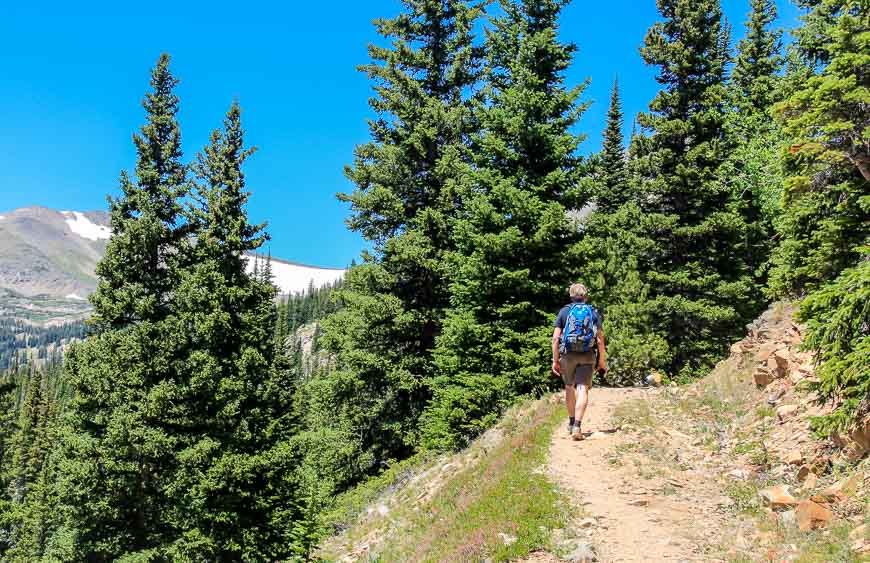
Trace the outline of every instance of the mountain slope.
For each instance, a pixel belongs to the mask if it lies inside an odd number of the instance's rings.
[[[0,288],[21,296],[30,297],[41,296],[66,299],[83,300],[96,286],[95,267],[104,251],[109,237],[108,214],[104,212],[91,212],[85,213],[54,210],[42,207],[30,207],[0,214]]]
[[[106,212],[59,211],[35,206],[0,213],[0,289],[17,296],[73,300],[85,300],[96,288],[95,268],[104,251],[111,234],[108,224],[109,218]],[[275,282],[282,294],[299,293],[312,285],[317,288],[341,279],[345,270],[304,265],[272,257],[271,265]],[[256,263],[263,264],[266,258],[259,257],[249,260],[248,269],[253,270]]]

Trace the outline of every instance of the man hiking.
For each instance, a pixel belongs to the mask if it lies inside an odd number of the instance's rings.
[[[568,431],[573,440],[583,440],[581,424],[588,402],[588,393],[591,386],[594,368],[603,376],[607,371],[606,360],[605,339],[601,317],[597,310],[587,303],[587,290],[584,285],[577,283],[570,286],[569,291],[571,302],[560,310],[555,320],[552,341],[553,361],[552,370],[555,375],[561,375],[565,385],[567,410],[569,418]]]

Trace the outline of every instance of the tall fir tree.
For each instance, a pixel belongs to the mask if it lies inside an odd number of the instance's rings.
[[[454,245],[451,228],[461,183],[467,175],[469,159],[467,147],[474,122],[468,98],[479,80],[479,49],[474,45],[473,26],[481,10],[477,2],[454,0],[403,0],[404,12],[395,18],[375,21],[379,33],[389,40],[389,45],[368,47],[373,62],[361,67],[375,83],[375,94],[370,103],[379,116],[370,122],[371,141],[356,148],[354,164],[346,173],[357,189],[339,197],[351,204],[352,214],[347,224],[372,244],[372,252],[365,255],[363,264],[349,271],[343,298],[346,308],[324,322],[324,344],[338,353],[340,369],[329,378],[336,405],[327,416],[340,421],[332,431],[342,433],[360,452],[351,463],[355,475],[372,470],[389,459],[410,455],[418,441],[417,420],[431,393],[432,352],[449,300],[446,256]]]
[[[612,213],[631,198],[629,191],[630,187],[626,161],[626,150],[622,130],[624,122],[622,107],[619,90],[618,80],[614,79],[607,117],[607,124],[604,132],[600,166],[600,185],[596,190],[595,202],[597,209],[606,213]]]
[[[426,444],[433,447],[453,448],[487,427],[507,404],[519,395],[547,388],[554,380],[548,369],[550,318],[566,299],[567,289],[577,269],[566,265],[578,263],[578,257],[570,255],[579,234],[566,213],[587,203],[579,187],[579,158],[576,151],[583,138],[571,132],[587,105],[577,102],[586,85],[566,87],[565,75],[577,47],[558,41],[559,17],[567,0],[502,1],[503,15],[492,20],[493,26],[487,37],[489,64],[487,98],[480,108],[475,173],[460,195],[460,208],[453,231],[455,251],[450,255],[451,307],[435,354],[440,374],[435,383],[435,397],[425,416]]]
[[[142,558],[159,557],[162,547],[174,539],[175,523],[167,516],[176,500],[166,488],[175,465],[175,455],[187,446],[182,436],[186,421],[174,419],[171,414],[178,409],[178,388],[185,379],[182,361],[190,344],[189,326],[184,326],[175,315],[171,301],[180,284],[181,270],[189,256],[188,229],[181,215],[188,184],[182,157],[180,129],[176,120],[179,100],[173,91],[177,81],[170,72],[168,55],[162,55],[152,73],[151,90],[143,100],[147,121],[133,140],[137,150],[136,181],[121,173],[121,197],[109,200],[112,236],[97,270],[99,285],[91,299],[94,309],[91,321],[92,336],[70,349],[65,367],[75,395],[70,405],[69,430],[65,433],[61,483],[66,523],[59,558],[105,561],[130,553]]]
[[[870,34],[870,7],[866,2],[845,0],[802,0],[798,3],[807,10],[793,50],[799,62],[788,76],[789,96],[775,108],[791,146],[783,151],[785,175],[784,216],[780,226],[781,242],[774,256],[771,291],[775,296],[805,296],[798,317],[809,325],[803,343],[817,354],[820,395],[838,405],[833,414],[816,422],[822,430],[841,430],[870,413],[870,267],[870,143]]]
[[[777,75],[783,64],[781,52],[781,31],[771,28],[778,15],[775,0],[750,0],[751,9],[746,26],[746,36],[738,42],[737,52],[731,77],[732,82],[739,95],[739,102],[746,104],[753,111],[768,112],[777,97],[778,84]]]
[[[641,247],[637,264],[651,292],[645,306],[656,312],[650,330],[666,336],[672,358],[665,369],[673,375],[694,375],[713,364],[748,318],[757,312],[761,298],[743,260],[746,224],[734,209],[732,190],[718,181],[717,174],[729,148],[724,133],[728,32],[718,0],[658,0],[657,4],[664,21],[654,24],[647,34],[641,53],[646,63],[660,67],[657,79],[663,88],[650,104],[650,112],[640,115],[640,124],[651,132],[649,152],[638,160],[642,182],[637,204],[642,213],[639,233],[649,244]]]
[[[245,207],[249,198],[242,166],[255,149],[245,148],[240,107],[234,102],[225,117],[223,128],[212,132],[210,143],[199,155],[193,169],[197,179],[188,221],[196,241],[172,302],[181,325],[189,327],[189,346],[172,393],[174,404],[165,414],[165,423],[175,426],[180,446],[163,478],[163,489],[173,500],[162,518],[178,532],[162,549],[170,560],[279,560],[289,555],[293,513],[286,505],[293,504],[293,450],[286,445],[295,431],[296,417],[292,402],[294,388],[287,366],[274,362],[275,289],[268,277],[271,265],[268,258],[259,279],[246,272],[247,257],[267,240],[263,224],[250,224]]]

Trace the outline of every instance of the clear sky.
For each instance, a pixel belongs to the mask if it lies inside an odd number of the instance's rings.
[[[343,225],[348,209],[337,201],[334,193],[352,189],[342,173],[356,144],[367,141],[369,82],[355,67],[367,61],[366,44],[377,39],[371,20],[395,15],[401,9],[399,0],[277,1],[228,2],[224,0],[135,2],[95,0],[79,1],[4,2],[0,32],[0,211],[30,205],[79,210],[104,209],[106,193],[115,193],[120,169],[132,169],[136,158],[130,136],[143,122],[140,101],[147,87],[148,71],[162,50],[172,54],[174,72],[182,81],[177,91],[181,99],[180,119],[187,158],[203,146],[234,98],[241,102],[249,142],[260,149],[247,163],[248,184],[253,193],[249,211],[255,221],[268,220],[273,256],[321,266],[345,266],[365,246],[362,240]],[[565,11],[560,35],[580,48],[567,82],[575,84],[590,76],[592,82],[584,97],[594,102],[578,128],[589,135],[582,152],[598,150],[612,78],[620,77],[629,130],[632,116],[643,109],[657,90],[653,70],[644,66],[637,51],[647,29],[657,18],[654,0],[575,1]],[[749,0],[722,0],[736,37],[741,36]],[[786,0],[778,0],[783,27],[794,27],[798,10]]]

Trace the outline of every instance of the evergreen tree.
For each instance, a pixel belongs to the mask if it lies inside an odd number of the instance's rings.
[[[278,503],[292,503],[292,451],[284,446],[293,433],[295,416],[292,406],[293,385],[284,367],[273,362],[274,286],[266,279],[270,266],[267,258],[263,279],[256,279],[245,271],[247,256],[265,242],[264,225],[250,224],[245,208],[248,199],[242,165],[254,151],[245,147],[240,108],[234,103],[225,117],[223,130],[215,130],[193,168],[198,180],[189,222],[197,243],[191,249],[191,265],[182,272],[179,287],[174,296],[174,306],[181,325],[189,327],[189,346],[173,389],[174,404],[164,415],[166,423],[173,425],[179,446],[160,484],[173,503],[163,512],[163,521],[177,530],[161,549],[170,560],[278,560],[288,555],[292,513]]]
[[[618,81],[614,80],[609,109],[607,116],[607,123],[603,139],[603,148],[601,154],[601,170],[600,187],[596,190],[597,194],[595,200],[597,208],[604,212],[613,212],[630,199],[628,175],[626,161],[626,152],[622,130],[623,124],[623,114],[619,91]]]
[[[780,31],[770,29],[777,16],[776,5],[772,0],[752,0],[745,38],[738,43],[738,51],[730,85],[733,109],[727,114],[725,124],[726,136],[732,141],[733,149],[719,171],[720,179],[732,193],[739,195],[737,205],[746,225],[743,261],[748,265],[757,285],[766,286],[770,256],[775,244],[774,224],[781,212],[782,176],[779,156],[783,141],[783,132],[772,116],[772,107],[782,96],[782,81],[779,74],[783,64],[781,53]]]
[[[474,3],[456,0],[403,0],[404,13],[393,19],[376,21],[377,31],[391,42],[388,46],[369,46],[372,63],[361,67],[376,84],[371,105],[379,116],[370,123],[371,141],[356,148],[354,165],[346,171],[356,188],[351,194],[339,194],[353,209],[348,225],[372,243],[372,252],[364,255],[365,263],[348,272],[343,299],[346,307],[324,323],[324,345],[338,353],[340,369],[329,376],[333,404],[328,419],[342,421],[331,430],[345,433],[346,444],[355,444],[359,452],[350,463],[357,476],[392,458],[409,456],[418,441],[417,418],[430,396],[431,354],[449,302],[446,255],[452,248],[451,222],[457,206],[458,191],[468,169],[467,143],[473,123],[468,96],[478,81],[479,52],[473,43],[472,27],[481,9]]]
[[[176,522],[167,517],[178,500],[167,487],[176,464],[175,455],[189,445],[184,439],[187,422],[172,415],[182,408],[179,390],[186,378],[181,360],[190,344],[190,328],[175,316],[171,301],[180,284],[181,269],[190,255],[187,239],[188,229],[181,217],[182,199],[188,192],[186,168],[182,163],[181,138],[176,116],[179,101],[173,90],[177,82],[169,70],[169,56],[162,55],[152,73],[151,90],[145,98],[146,123],[134,138],[137,151],[136,181],[121,173],[121,198],[110,199],[110,222],[113,235],[97,268],[100,284],[91,299],[94,309],[91,321],[92,336],[70,349],[67,359],[67,373],[75,395],[70,406],[70,427],[64,439],[65,450],[60,472],[66,524],[62,534],[67,557],[100,561],[114,559],[126,553],[145,558],[159,556],[161,547],[176,539]]]
[[[550,319],[566,298],[567,288],[576,272],[578,257],[570,255],[579,234],[569,221],[566,211],[586,204],[579,187],[577,147],[583,138],[570,132],[587,105],[577,103],[585,85],[567,88],[564,76],[576,47],[557,40],[558,20],[565,0],[526,0],[500,3],[504,15],[493,20],[494,29],[487,36],[489,67],[487,101],[479,111],[480,135],[473,179],[460,194],[460,208],[454,228],[455,251],[451,255],[451,308],[435,354],[441,374],[435,382],[435,397],[425,416],[426,444],[437,447],[455,447],[490,425],[501,410],[518,395],[548,387],[554,380],[548,369]]]
[[[771,276],[771,292],[780,296],[807,295],[798,316],[809,325],[804,344],[817,352],[819,389],[824,398],[834,400],[840,407],[819,425],[826,430],[841,429],[870,411],[866,393],[870,384],[867,360],[870,343],[870,312],[868,308],[868,259],[870,252],[870,205],[868,201],[870,153],[870,59],[870,9],[865,2],[844,0],[802,0],[799,4],[808,10],[796,34],[795,52],[802,64],[795,65],[789,77],[790,95],[776,109],[792,147],[784,153],[785,174],[784,218],[781,224],[782,240],[774,257],[775,266]]]
[[[734,209],[732,192],[717,179],[718,170],[729,150],[724,135],[725,71],[728,60],[727,31],[718,0],[657,0],[658,8],[665,20],[654,25],[647,34],[641,53],[646,63],[659,66],[658,82],[664,87],[650,104],[650,112],[640,116],[641,125],[652,132],[648,153],[637,160],[643,183],[636,202],[641,212],[638,232],[649,244],[640,245],[638,267],[651,292],[645,306],[656,312],[650,330],[665,336],[672,356],[666,371],[674,375],[694,375],[713,364],[728,343],[759,308],[760,296],[742,259],[746,225]]]
[[[870,134],[870,91],[868,37],[862,31],[870,16],[870,10],[860,2],[835,1],[801,2],[810,11],[804,18],[804,25],[796,31],[796,50],[804,65],[796,67],[790,80],[791,96],[776,107],[791,145],[784,155],[785,174],[785,212],[782,225],[783,240],[777,250],[776,267],[771,280],[772,291],[777,295],[799,294],[810,291],[835,278],[862,256],[858,246],[866,243],[867,231],[866,192],[868,181],[860,162],[870,159],[870,151],[865,140]],[[808,76],[804,69],[812,69]]]
[[[772,105],[776,101],[777,85],[777,74],[782,67],[781,44],[781,31],[769,28],[777,18],[777,8],[774,0],[750,0],[751,10],[746,26],[746,35],[737,45],[738,52],[732,73],[732,82],[740,96],[738,102],[746,105],[753,111],[768,112]]]
[[[13,471],[9,492],[13,507],[8,516],[10,550],[5,555],[10,560],[31,560],[42,558],[46,553],[51,536],[58,524],[55,511],[57,501],[55,497],[56,489],[55,484],[57,477],[54,448],[56,433],[57,406],[49,395],[48,380],[43,369],[32,369],[26,388],[26,395],[20,409],[18,427],[14,440]]]
[[[13,464],[13,458],[15,450],[13,446],[16,428],[16,388],[14,376],[18,373],[17,358],[6,371],[0,379],[0,532],[2,536],[0,543],[0,556],[4,557],[11,544],[11,530],[16,525],[15,506],[11,498],[9,487],[14,475]]]

